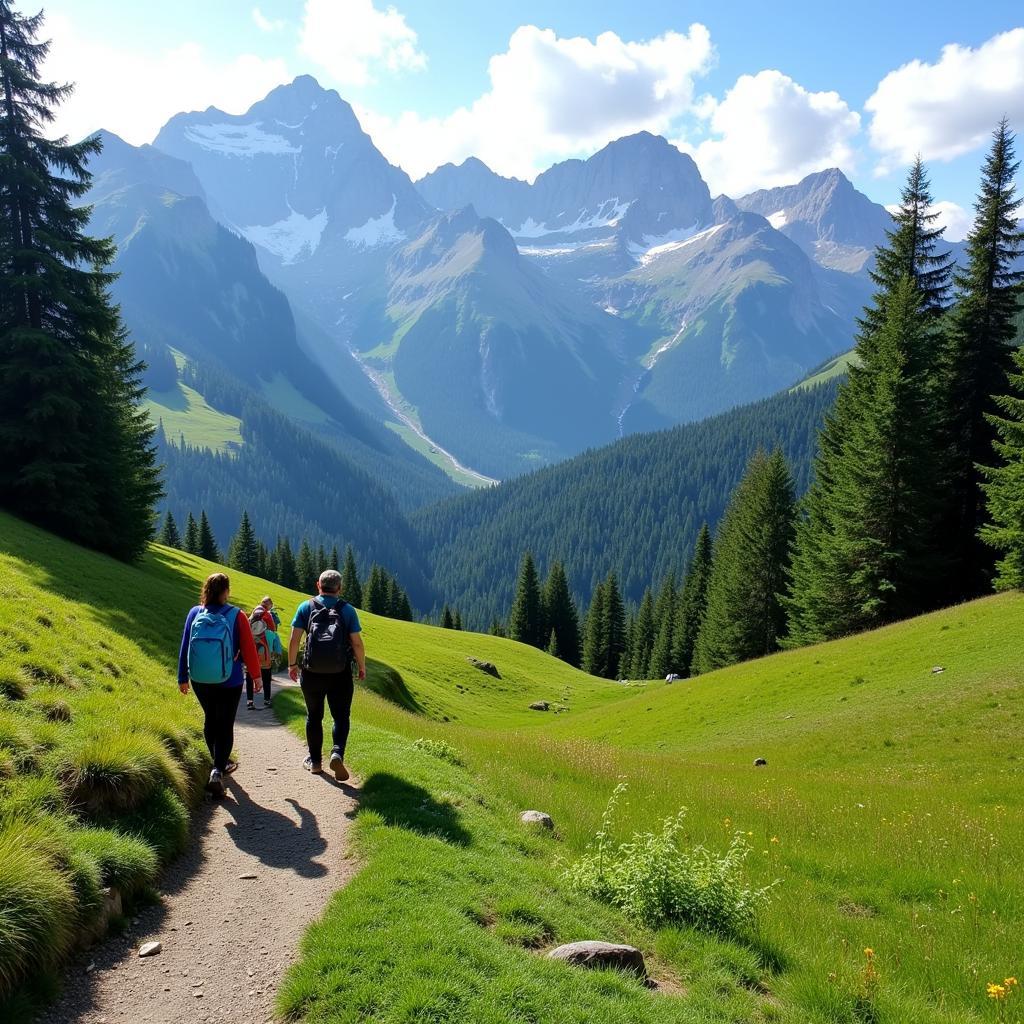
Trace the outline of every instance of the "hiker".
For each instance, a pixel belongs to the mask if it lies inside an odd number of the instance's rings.
[[[262,688],[261,667],[248,618],[230,603],[230,580],[224,573],[214,573],[207,577],[202,587],[199,604],[191,609],[186,617],[179,655],[178,681],[180,692],[187,695],[191,686],[204,711],[204,735],[213,764],[207,788],[216,798],[224,795],[224,778],[237,770],[237,763],[230,760],[233,743],[233,727],[242,688],[243,664],[256,681],[257,692]]]
[[[272,602],[268,596],[255,607],[249,617],[249,621],[260,663],[263,699],[262,707],[266,709],[272,706],[272,681],[275,647],[279,652],[282,648],[277,633],[278,622],[272,614]],[[253,676],[246,670],[245,678],[247,710],[255,710]],[[270,609],[264,602],[270,602]]]
[[[366,678],[365,653],[357,611],[340,596],[341,574],[329,568],[321,573],[317,584],[318,596],[300,604],[293,619],[288,651],[289,676],[294,681],[299,682],[298,649],[303,633],[307,635],[301,667],[301,687],[307,710],[306,735],[309,754],[303,763],[304,768],[314,774],[322,773],[323,721],[325,699],[330,708],[333,720],[332,745],[329,766],[339,782],[348,779],[349,773],[344,763],[344,755],[350,727],[350,712],[354,689],[352,659],[357,662],[359,680]]]

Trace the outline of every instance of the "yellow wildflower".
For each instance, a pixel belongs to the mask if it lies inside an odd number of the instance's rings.
[[[1005,999],[1007,992],[1006,986],[995,983],[988,983],[987,988],[987,994],[989,998],[997,1000]]]

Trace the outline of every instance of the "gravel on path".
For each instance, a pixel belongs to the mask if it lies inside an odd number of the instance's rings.
[[[330,773],[314,777],[302,769],[305,747],[279,722],[271,709],[247,711],[243,695],[237,718],[235,745],[240,767],[229,780],[225,799],[205,802],[196,815],[190,848],[169,867],[160,881],[161,903],[141,911],[125,934],[111,939],[71,963],[61,998],[39,1019],[42,1024],[265,1024],[273,1019],[274,994],[285,970],[293,961],[306,926],[321,913],[332,894],[349,879],[357,867],[347,854],[345,837],[357,803],[358,788],[350,783],[338,784]],[[160,954],[140,959],[138,949],[150,940],[163,943]],[[290,685],[284,678],[275,678],[275,693]]]

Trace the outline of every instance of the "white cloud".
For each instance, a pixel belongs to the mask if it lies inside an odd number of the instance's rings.
[[[944,228],[946,241],[960,241],[964,239],[972,227],[973,219],[972,213],[953,201],[943,200],[936,203],[930,207],[930,212],[938,214],[938,220],[933,223]]]
[[[836,92],[811,92],[777,70],[764,70],[755,75],[742,75],[721,101],[705,99],[696,111],[707,121],[710,137],[694,146],[681,139],[678,146],[693,155],[713,194],[719,192],[738,197],[755,189],[794,183],[805,175],[832,165],[849,169],[856,159],[852,141],[860,129],[860,118]]]
[[[243,54],[226,60],[209,54],[200,45],[190,42],[159,51],[114,48],[102,39],[89,37],[67,18],[53,14],[47,19],[43,33],[54,41],[44,72],[48,78],[76,83],[75,93],[59,108],[53,131],[79,139],[103,127],[136,144],[151,141],[165,121],[177,112],[217,106],[230,113],[241,113],[275,86],[291,79],[284,61]]]
[[[372,81],[375,71],[382,68],[391,72],[424,70],[428,58],[418,47],[417,33],[407,24],[404,16],[393,5],[381,10],[374,6],[373,0],[306,0],[299,46],[300,53],[326,71],[338,84],[360,86]]]
[[[594,38],[560,38],[551,30],[522,25],[511,36],[507,50],[489,61],[490,89],[474,102],[443,117],[423,117],[410,110],[393,119],[361,108],[357,112],[366,129],[387,156],[417,178],[447,160],[456,162],[475,154],[499,173],[530,178],[553,160],[588,152],[615,138],[641,130],[663,132],[694,103],[694,80],[709,68],[715,56],[707,28],[696,23],[685,33],[669,32],[644,42],[626,41],[609,31]]]
[[[883,174],[911,162],[919,152],[924,159],[950,160],[983,144],[1004,113],[1013,122],[1024,122],[1024,27],[997,34],[976,49],[955,44],[944,47],[940,58],[934,65],[916,59],[885,76],[864,106],[872,115],[869,132],[872,145],[883,155],[876,173]]]
[[[251,13],[253,21],[261,31],[270,33],[280,31],[284,28],[286,23],[283,19],[272,19],[263,14],[258,6],[253,8]]]

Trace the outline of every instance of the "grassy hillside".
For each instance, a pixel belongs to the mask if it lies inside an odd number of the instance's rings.
[[[189,445],[221,452],[231,452],[241,446],[243,442],[240,429],[241,421],[238,417],[214,409],[199,392],[179,381],[174,388],[163,392],[155,391],[148,392],[145,405],[154,423],[162,423],[166,435],[176,441],[181,435]]]
[[[1019,994],[1000,1004],[986,997],[986,983],[1023,973],[1024,903],[1017,882],[1024,874],[1024,763],[1018,750],[1024,690],[1023,598],[1007,594],[849,640],[784,654],[686,682],[625,687],[592,679],[512,642],[364,616],[371,685],[357,695],[350,759],[364,783],[354,836],[364,868],[313,928],[281,992],[281,1011],[309,1021],[450,1022],[723,1022],[971,1024],[1020,1016]],[[138,675],[168,682],[167,708],[192,709],[168,684],[179,624],[209,564],[159,547],[138,570],[119,566],[2,517],[6,608],[43,607],[47,616],[69,609],[89,630],[85,659],[99,665],[99,639],[139,661]],[[629,787],[610,825],[613,839],[625,840],[687,806],[682,843],[722,852],[738,830],[750,848],[745,874],[755,887],[780,880],[753,927],[715,934],[678,923],[650,926],[575,892],[561,875],[597,832],[608,795],[623,776]],[[628,977],[577,972],[545,961],[538,951],[584,936],[626,940],[642,947],[661,989],[650,991]],[[549,811],[557,821],[554,835],[524,830],[515,816],[525,806]],[[286,690],[274,704],[290,727],[302,734],[301,698]],[[235,597],[248,604],[268,589],[264,582],[232,574]],[[468,655],[495,662],[503,678],[497,681],[467,663]],[[527,710],[536,698],[565,705],[560,713]],[[288,612],[302,596],[269,588]]]

